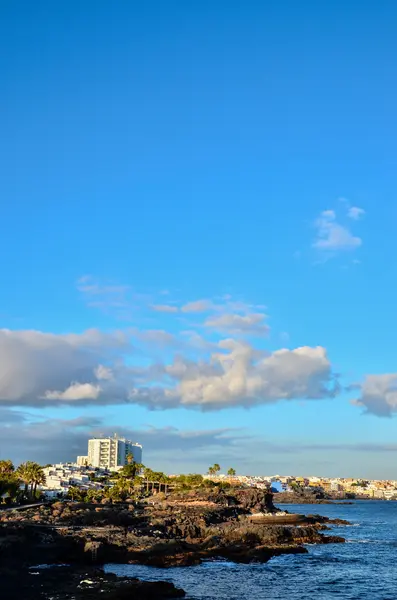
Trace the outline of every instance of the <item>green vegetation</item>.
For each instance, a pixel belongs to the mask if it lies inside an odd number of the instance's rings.
[[[17,499],[20,486],[20,483],[16,474],[15,473],[15,469],[12,461],[8,460],[0,460],[0,503],[3,501],[8,504],[16,500]]]
[[[8,476],[13,474],[15,469],[13,464],[11,460],[0,460],[0,477],[4,476]]]
[[[76,501],[89,503],[110,502],[123,502],[127,500],[137,500],[142,497],[150,495],[153,491],[166,491],[171,480],[163,472],[156,472],[139,463],[130,460],[121,470],[106,477],[100,477],[98,476],[90,477],[91,481],[102,483],[105,487],[99,490],[93,489],[86,491],[76,487],[70,487],[68,494],[68,498]]]
[[[135,461],[129,462],[118,472],[121,477],[132,478],[133,478],[140,474],[144,467],[141,463],[137,463]],[[133,455],[128,455],[131,456]]]
[[[42,467],[37,463],[30,461],[23,463],[16,470],[11,460],[0,460],[0,503],[3,502],[7,504],[29,500],[31,501],[37,498],[37,486],[45,483],[45,477]],[[24,484],[24,489],[21,491],[21,484]]]
[[[67,496],[70,499],[77,502],[100,503],[110,502],[115,503],[131,500],[136,501],[154,493],[165,492],[172,490],[188,491],[198,489],[228,489],[232,485],[227,481],[215,481],[205,478],[199,474],[184,474],[170,478],[165,473],[156,471],[134,461],[132,455],[128,456],[126,465],[117,472],[102,476],[98,470],[89,472],[90,482],[100,484],[96,490],[93,486],[87,490],[74,486],[70,487]],[[10,505],[14,503],[31,502],[40,497],[38,486],[45,484],[45,477],[43,469],[38,463],[31,461],[24,462],[16,470],[11,460],[0,460],[0,504],[4,503]],[[220,470],[219,464],[215,463],[207,472],[212,475],[217,475]],[[230,468],[227,473],[231,478],[236,474],[235,470]]]
[[[208,472],[209,475],[215,476],[220,472],[221,468],[219,464],[217,463],[216,462],[213,466],[209,467]]]
[[[24,495],[30,499],[30,500],[34,500],[36,497],[37,486],[45,483],[45,476],[42,467],[37,463],[32,461],[28,461],[21,464],[16,471],[18,477],[25,485]]]
[[[360,487],[364,488],[368,487],[369,483],[369,482],[364,480],[360,480],[352,484],[352,487]]]

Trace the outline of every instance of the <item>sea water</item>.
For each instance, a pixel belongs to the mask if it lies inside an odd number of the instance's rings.
[[[311,513],[348,520],[352,525],[334,527],[330,533],[342,536],[348,541],[344,544],[313,545],[307,546],[308,554],[286,555],[274,558],[264,564],[236,564],[224,561],[209,561],[199,566],[163,569],[133,565],[107,565],[105,569],[120,575],[138,577],[145,580],[167,580],[184,589],[189,599],[196,600],[301,600],[311,598],[318,600],[331,600],[335,598],[350,600],[397,600],[397,501],[354,501],[352,505],[281,505],[282,510],[307,514]]]

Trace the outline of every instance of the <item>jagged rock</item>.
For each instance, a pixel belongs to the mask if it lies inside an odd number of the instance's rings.
[[[274,507],[271,493],[260,489],[214,490],[197,489],[187,493],[175,493],[166,498],[162,494],[138,506],[113,504],[90,506],[73,503],[57,503],[43,512],[38,509],[27,509],[24,513],[24,520],[33,522],[34,528],[24,527],[23,541],[15,552],[15,556],[24,556],[28,561],[29,549],[37,562],[37,551],[41,553],[43,563],[52,555],[62,562],[79,563],[131,562],[161,566],[168,566],[197,564],[206,559],[220,556],[240,561],[265,560],[282,553],[303,552],[305,543],[336,543],[344,540],[336,536],[327,537],[319,532],[333,522],[318,515],[286,515]],[[41,534],[50,536],[45,545],[40,537],[40,522],[44,525]],[[253,521],[252,512],[265,514],[257,521]],[[53,531],[48,525],[62,525],[62,530]],[[289,520],[289,524],[279,524],[282,518]]]
[[[50,569],[34,570],[35,576],[31,576],[28,569],[0,571],[2,578],[2,592],[6,600],[31,600],[57,598],[57,600],[68,600],[72,597],[76,600],[95,600],[99,597],[103,600],[165,600],[171,598],[181,598],[185,596],[185,592],[166,581],[152,582],[145,582],[132,578],[118,578],[112,574],[106,574],[101,570],[92,568],[88,569],[59,567]]]
[[[273,505],[273,493],[264,490],[253,488],[243,489],[235,491],[235,496],[240,506],[253,512],[267,512],[274,513],[279,510]]]

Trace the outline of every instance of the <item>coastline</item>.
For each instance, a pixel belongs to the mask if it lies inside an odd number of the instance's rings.
[[[274,494],[274,501],[277,505],[290,504],[344,504],[349,505],[353,504],[353,500],[350,498],[339,498],[330,496],[320,495],[313,493],[279,492]]]
[[[274,507],[271,493],[250,489],[226,494],[200,491],[164,496],[159,494],[138,505],[82,505],[78,503],[67,502],[27,509],[23,514],[11,511],[0,515],[1,579],[10,587],[20,584],[12,572],[25,573],[19,582],[28,581],[34,589],[35,581],[48,582],[49,588],[55,582],[66,598],[71,585],[76,587],[76,598],[88,598],[98,586],[102,586],[101,598],[124,598],[118,580],[104,574],[97,569],[108,563],[149,565],[157,567],[192,566],[204,561],[222,558],[237,563],[266,562],[276,555],[308,553],[305,544],[344,543],[344,537],[324,534],[332,525],[348,524],[317,515],[294,515]],[[121,587],[129,590],[129,597],[150,598],[154,588],[137,581],[127,580]],[[58,579],[54,579],[50,569],[29,576],[31,566],[42,564],[68,564],[67,570],[58,569]],[[155,590],[156,598],[182,597],[183,591],[166,585]],[[79,585],[85,578],[95,583]],[[24,591],[24,598],[35,597]]]

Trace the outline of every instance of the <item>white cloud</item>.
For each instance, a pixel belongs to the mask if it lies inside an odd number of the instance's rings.
[[[181,308],[181,311],[185,313],[196,313],[205,312],[209,310],[214,306],[212,301],[205,299],[195,301],[184,304]]]
[[[331,366],[324,348],[318,347],[314,348],[304,347],[293,350],[280,350],[264,357],[262,352],[258,351],[248,344],[231,340],[226,340],[220,343],[220,349],[226,351],[212,354],[208,362],[197,363],[180,359],[168,368],[168,372],[177,382],[176,387],[167,391],[166,395],[170,399],[177,400],[179,405],[213,410],[235,406],[250,406],[300,398],[316,399],[333,397],[338,391],[338,387],[331,372]]]
[[[189,359],[181,354],[170,363],[139,361],[137,365],[132,365],[133,347],[127,335],[117,331],[107,334],[93,329],[80,334],[58,335],[36,331],[20,331],[0,330],[0,404],[11,406],[61,406],[67,404],[119,404],[125,402],[141,404],[153,410],[180,407],[203,409],[218,409],[234,406],[247,406],[296,398],[324,398],[333,396],[337,391],[331,371],[331,366],[324,349],[304,347],[293,350],[280,350],[266,356],[248,343],[231,339],[219,342],[217,351],[202,359]]]
[[[28,405],[35,406],[54,403],[54,396],[46,396],[47,392],[57,395],[57,399],[64,402],[70,402],[78,400],[99,400],[100,395],[92,388],[84,387],[84,384],[97,385],[98,378],[105,379],[105,369],[110,369],[103,364],[121,360],[125,353],[132,351],[131,342],[125,333],[118,331],[106,334],[96,330],[88,330],[80,334],[69,334],[59,335],[37,331],[14,331],[2,329],[0,333],[0,404]]]
[[[269,332],[269,326],[263,322],[268,317],[263,313],[251,313],[246,315],[232,314],[224,314],[220,316],[212,317],[205,321],[205,326],[212,328],[218,331],[222,331],[234,334],[265,335]]]
[[[361,238],[354,236],[348,228],[337,221],[335,211],[331,210],[324,210],[315,223],[316,233],[316,237],[312,245],[316,249],[323,252],[334,253],[357,249],[362,243]]]
[[[335,220],[336,218],[336,214],[334,210],[324,210],[321,214],[322,217],[331,220]]]
[[[365,215],[365,210],[359,207],[353,206],[348,209],[348,214],[347,212],[348,217],[354,220],[358,220]]]
[[[186,341],[188,347],[192,349],[196,349],[196,350],[205,352],[206,351],[212,351],[217,349],[217,343],[213,341],[206,339],[201,335],[194,330],[186,330],[181,332],[182,337],[183,336]]]
[[[392,374],[370,375],[366,376],[362,385],[358,386],[361,392],[360,397],[353,402],[356,404],[365,407],[366,412],[379,416],[391,416],[392,412],[397,412],[397,373],[390,373]]]
[[[81,384],[77,382],[73,382],[65,391],[46,391],[43,398],[49,400],[73,401],[80,400],[97,400],[103,389],[98,385],[95,385],[88,383]]]
[[[95,377],[99,380],[109,380],[113,379],[113,373],[111,369],[110,368],[103,365],[98,365],[98,366],[94,371]]]
[[[179,311],[178,307],[166,304],[153,304],[155,305],[151,305],[152,310],[156,311],[157,312],[172,313],[176,313]]]

